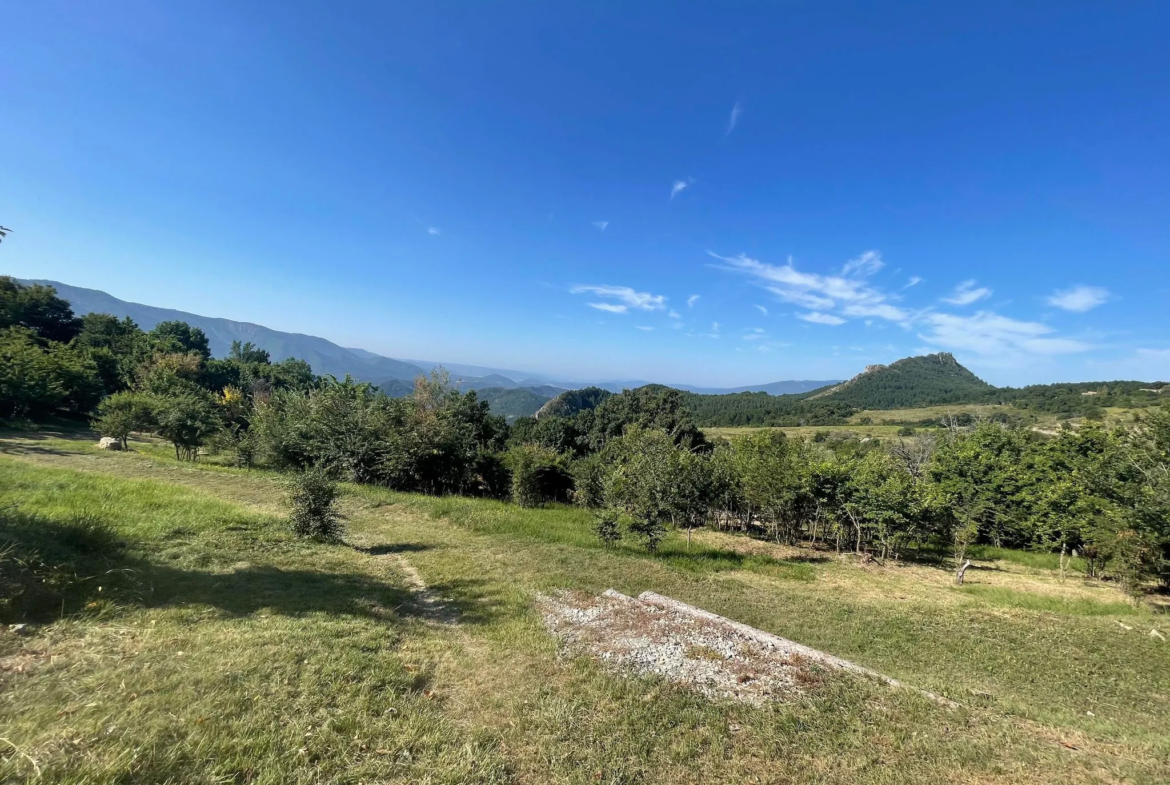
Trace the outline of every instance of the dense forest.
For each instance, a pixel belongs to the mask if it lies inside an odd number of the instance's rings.
[[[179,460],[215,453],[244,467],[259,466],[318,477],[321,484],[341,480],[425,493],[489,496],[531,506],[553,502],[576,503],[596,511],[596,533],[605,542],[632,536],[653,550],[670,528],[718,527],[768,539],[851,552],[878,559],[951,557],[960,571],[969,547],[978,543],[1081,554],[1095,573],[1137,596],[1152,579],[1170,582],[1170,406],[1151,406],[1126,428],[1107,429],[1092,422],[1049,436],[1003,423],[981,422],[897,440],[798,440],[770,430],[728,441],[707,439],[697,423],[712,413],[695,408],[710,398],[652,385],[616,394],[587,390],[557,397],[560,403],[510,424],[474,392],[460,392],[441,371],[416,380],[408,396],[392,397],[373,385],[314,375],[306,362],[292,359],[273,364],[267,353],[236,341],[225,358],[213,358],[204,332],[183,322],[163,322],[144,332],[133,321],[95,313],[78,319],[52,289],[0,278],[0,416],[12,422],[71,416],[128,447],[131,434],[152,434],[171,443]],[[831,395],[773,396],[755,392],[721,397],[730,401],[772,401],[771,417],[840,419],[874,396],[902,396],[917,369],[939,361],[936,357],[903,362],[892,382],[875,369]],[[1057,406],[1062,398],[1163,401],[1166,397],[1120,382],[1087,397],[1073,384],[1008,392],[1014,405]]]

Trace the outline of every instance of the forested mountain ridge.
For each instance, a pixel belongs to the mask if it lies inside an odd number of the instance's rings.
[[[509,388],[495,387],[493,388],[481,388],[476,391],[478,400],[486,402],[493,413],[504,417],[507,422],[512,423],[516,418],[533,416],[551,397],[544,392],[551,388],[539,387],[529,387]]]
[[[981,399],[996,388],[979,378],[959,363],[952,354],[946,352],[901,359],[889,365],[872,365],[850,380],[825,390],[814,391],[806,397],[808,401],[832,397],[834,401],[848,403],[860,409],[906,408],[954,403],[965,403]]]
[[[606,390],[596,387],[589,387],[584,389],[564,391],[543,405],[535,414],[538,419],[544,417],[569,417],[581,411],[594,409],[613,394]]]
[[[208,339],[211,353],[216,357],[227,357],[233,341],[248,343],[268,352],[274,361],[295,358],[307,361],[315,373],[332,375],[341,378],[348,374],[363,380],[394,379],[409,381],[426,372],[418,366],[366,352],[358,353],[319,337],[278,331],[257,324],[201,315],[120,300],[102,291],[82,288],[51,281],[28,281],[34,283],[53,287],[61,298],[68,301],[76,314],[101,313],[130,318],[143,329],[149,331],[161,322],[180,321],[202,330]]]
[[[688,408],[699,426],[820,426],[845,424],[850,416],[862,410],[906,409],[942,405],[1007,404],[1021,409],[1068,416],[1094,416],[1104,407],[1141,407],[1156,403],[1167,396],[1170,386],[1160,382],[1119,381],[1034,385],[1022,388],[999,388],[988,384],[959,363],[950,352],[901,359],[889,365],[871,365],[847,382],[803,394],[778,396],[755,393],[728,395],[684,394]]]
[[[440,365],[450,372],[452,384],[462,390],[492,388],[527,389],[550,398],[567,389],[580,388],[592,383],[572,380],[558,381],[537,373],[455,363],[389,358],[364,349],[344,347],[317,336],[279,331],[260,325],[126,301],[102,291],[73,286],[50,280],[26,280],[18,282],[53,287],[61,298],[69,302],[75,314],[101,313],[130,318],[146,331],[163,322],[179,321],[201,329],[208,338],[212,355],[219,358],[228,356],[232,342],[248,343],[267,352],[274,361],[295,358],[307,361],[316,373],[341,378],[349,375],[359,380],[373,383],[391,395],[405,395],[416,377],[426,375]],[[678,389],[707,394],[726,394],[750,390],[767,392],[776,395],[798,393],[822,387],[833,382],[805,381],[780,381],[735,388],[712,388],[677,385]],[[594,383],[612,393],[647,385],[646,381],[608,380]]]

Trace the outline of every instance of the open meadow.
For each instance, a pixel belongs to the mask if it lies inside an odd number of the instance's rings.
[[[0,540],[8,582],[18,567],[53,566],[50,584],[15,598],[31,623],[0,633],[0,778],[8,782],[576,782],[1165,782],[1170,776],[1170,648],[1167,616],[1148,604],[1136,608],[1111,586],[1074,574],[1060,581],[1053,556],[984,550],[963,587],[954,587],[948,570],[926,564],[862,565],[827,552],[784,547],[717,532],[698,532],[692,545],[672,534],[654,556],[635,546],[604,548],[593,538],[587,512],[562,506],[528,511],[497,501],[425,497],[350,485],[343,500],[349,529],[344,545],[299,541],[289,533],[281,478],[269,473],[177,462],[163,448],[139,442],[132,453],[100,453],[89,434],[7,433],[0,439]],[[650,589],[856,662],[961,704],[949,709],[911,691],[839,674],[788,700],[757,707],[705,698],[655,679],[622,677],[586,657],[565,655],[532,608],[537,595],[566,587],[596,594],[611,586],[630,595]]]

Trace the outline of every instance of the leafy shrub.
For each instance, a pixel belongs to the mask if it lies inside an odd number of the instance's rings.
[[[292,507],[291,521],[294,532],[299,536],[327,542],[338,542],[344,534],[343,518],[335,506],[340,488],[322,469],[311,469],[295,475],[290,481],[290,503]]]
[[[506,459],[512,476],[511,488],[513,501],[523,507],[536,507],[550,500],[567,500],[571,494],[573,485],[572,477],[561,467],[562,458],[552,450],[538,445],[526,444],[511,448]]]
[[[127,445],[127,438],[133,430],[149,430],[153,425],[153,411],[149,397],[137,392],[123,391],[112,395],[103,400],[96,411],[98,415],[92,423],[94,428],[104,436],[117,438],[121,443],[124,450]]]
[[[595,518],[594,531],[603,545],[610,547],[619,542],[622,536],[620,525],[620,517],[618,511],[611,509],[603,509],[598,512]]]

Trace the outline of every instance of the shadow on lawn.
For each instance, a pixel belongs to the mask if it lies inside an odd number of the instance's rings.
[[[0,509],[0,623],[46,623],[77,613],[100,611],[110,606],[133,605],[152,608],[207,604],[230,616],[246,616],[263,609],[294,617],[317,613],[391,620],[407,617],[434,618],[437,610],[409,590],[360,572],[326,572],[308,569],[289,569],[272,565],[248,565],[225,573],[186,569],[142,559],[103,520],[87,516],[61,522],[9,507]],[[429,593],[440,598],[442,618],[465,624],[484,624],[502,614],[504,605],[478,580],[460,580],[429,586]]]
[[[423,552],[434,549],[435,546],[421,543],[394,543],[363,547],[356,547],[355,549],[372,556],[378,556],[405,553]]]

